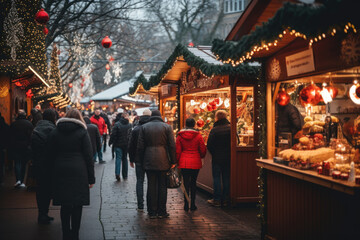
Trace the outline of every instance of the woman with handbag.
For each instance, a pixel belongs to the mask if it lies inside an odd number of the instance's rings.
[[[198,131],[194,129],[195,124],[195,120],[192,118],[187,118],[185,124],[186,128],[180,131],[176,139],[176,155],[178,163],[178,167],[181,171],[185,188],[187,194],[191,196],[191,203],[190,210],[195,211],[197,208],[195,203],[196,193],[196,182],[199,171],[202,167],[202,163],[201,158],[204,158],[206,154],[206,147],[203,139],[201,135]],[[184,210],[187,211],[189,210],[189,203],[184,195]]]

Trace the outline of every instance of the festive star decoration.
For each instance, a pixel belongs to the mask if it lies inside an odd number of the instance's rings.
[[[109,84],[111,83],[112,78],[111,74],[109,70],[107,70],[105,75],[104,78],[104,83],[108,85]]]

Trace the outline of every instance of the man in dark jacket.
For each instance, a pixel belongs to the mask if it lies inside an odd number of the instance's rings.
[[[224,110],[220,110],[216,112],[215,117],[216,122],[214,124],[213,128],[210,132],[207,144],[207,148],[212,155],[212,170],[214,190],[214,198],[208,201],[211,205],[219,207],[223,202],[223,206],[227,206],[229,202],[230,194],[230,171],[231,149],[231,138],[230,131],[231,133],[230,123],[227,119],[227,114]],[[221,178],[222,180],[223,189],[221,191]]]
[[[26,120],[26,114],[24,110],[20,109],[18,112],[18,115],[15,121],[11,124],[10,129],[10,147],[11,155],[14,161],[15,165],[15,170],[16,180],[15,187],[25,187],[24,180],[26,165],[30,156],[29,155],[29,149],[31,141],[31,135],[33,130],[33,126],[30,121]]]
[[[7,148],[8,144],[7,144],[9,133],[9,126],[5,121],[5,120],[1,115],[1,111],[0,114],[0,155],[0,184],[2,183],[4,174],[4,169],[5,155],[5,151]]]
[[[37,181],[36,198],[39,212],[38,219],[38,223],[43,224],[48,224],[53,218],[48,216],[49,207],[51,199],[51,188],[52,190],[51,181],[51,166],[49,157],[47,153],[47,149],[48,137],[55,127],[56,116],[54,110],[50,109],[46,109],[43,114],[43,120],[38,121],[36,126],[32,134],[31,141],[31,145],[33,156],[33,165],[35,173],[35,177]]]
[[[303,118],[300,113],[298,109],[293,105],[289,103],[285,106],[280,106],[280,105],[276,103],[276,110],[278,118],[277,122],[277,136],[278,136],[282,133],[291,133],[292,135],[292,144],[294,141],[294,137],[296,133],[302,129],[303,123]]]
[[[157,110],[153,110],[149,122],[143,125],[140,130],[137,149],[139,156],[139,160],[146,172],[148,181],[147,204],[148,213],[151,219],[158,217],[159,218],[165,218],[169,216],[166,210],[167,195],[166,174],[170,167],[175,167],[176,159],[176,150],[173,131],[171,126],[165,123],[164,122],[159,111]]]
[[[103,152],[107,151],[106,150],[106,144],[107,146],[106,142],[108,134],[108,133],[111,134],[111,126],[110,121],[106,113],[102,112],[101,111],[100,116],[104,119],[106,126],[107,124],[107,128],[108,132],[104,133],[103,138]]]
[[[107,126],[104,119],[100,116],[101,110],[96,108],[95,113],[90,119],[91,123],[95,124],[98,127],[100,135],[101,143],[102,144],[104,139],[103,136],[107,134]],[[100,147],[100,152],[99,150],[96,154],[99,158],[99,163],[105,163],[105,161],[103,159],[103,154],[101,149]],[[95,158],[96,160],[96,157]]]
[[[84,120],[87,125],[87,129],[90,139],[92,147],[93,160],[95,161],[96,159],[96,153],[100,151],[101,149],[101,143],[100,134],[98,128],[94,123],[93,125],[88,117],[84,117]]]
[[[138,207],[138,211],[143,211],[144,207],[144,201],[143,197],[144,193],[143,187],[144,183],[145,171],[143,167],[139,161],[138,162],[137,152],[137,148],[138,138],[141,126],[148,122],[150,118],[151,112],[149,109],[145,109],[143,113],[143,116],[140,117],[138,123],[132,131],[131,131],[129,140],[128,149],[129,156],[130,160],[130,165],[133,169],[134,167],[134,162],[136,166],[135,168],[137,181],[136,184],[136,191]]]
[[[113,144],[116,155],[115,164],[115,176],[118,182],[119,180],[120,182],[120,174],[121,164],[122,166],[122,173],[123,179],[127,179],[128,175],[127,149],[128,141],[128,133],[131,126],[128,119],[128,114],[124,113],[122,119],[121,117],[120,121],[115,124],[112,131],[109,143],[109,145]]]

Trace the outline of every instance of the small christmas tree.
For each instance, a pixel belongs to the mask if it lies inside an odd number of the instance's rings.
[[[49,79],[49,83],[52,85],[54,84],[56,88],[56,91],[61,92],[62,92],[62,81],[59,66],[58,49],[56,45],[57,44],[54,44],[51,56],[50,69]]]

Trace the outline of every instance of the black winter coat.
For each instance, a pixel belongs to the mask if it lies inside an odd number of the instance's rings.
[[[285,132],[289,132],[293,134],[293,136],[299,131],[302,129],[302,122],[303,120],[301,115],[298,109],[293,105],[289,103],[285,106],[280,106],[276,104],[278,115],[277,125],[277,129],[278,133]]]
[[[148,122],[148,121],[150,118],[150,116],[144,115],[145,116],[141,116],[138,123],[131,132],[130,134],[128,146],[128,150],[130,161],[131,162],[138,162],[137,149],[138,138],[141,126]]]
[[[9,126],[5,121],[5,119],[1,116],[1,112],[0,114],[0,130],[1,134],[0,135],[0,151],[7,148],[8,146],[8,139],[10,127]]]
[[[48,138],[51,132],[56,128],[55,124],[47,120],[40,120],[33,131],[31,138],[31,146],[33,157],[33,164],[35,175],[37,179],[47,179],[49,182],[51,178],[51,170],[50,157],[47,152],[48,146]]]
[[[163,122],[162,118],[158,116],[153,116],[149,118],[149,122],[141,126],[138,142],[137,149],[139,156],[139,160],[144,168],[146,170],[150,170],[165,171],[170,169],[170,164],[176,164],[176,150],[174,136],[173,131],[171,126]]]
[[[130,124],[128,119],[122,118],[121,117],[120,121],[115,124],[112,130],[109,143],[111,145],[112,143],[114,147],[118,147],[120,148],[127,149],[128,143],[128,133],[131,128],[131,124]]]
[[[31,143],[31,135],[33,130],[33,126],[31,122],[24,118],[20,117],[15,120],[10,126],[10,148],[15,151],[19,150],[20,151],[24,151],[28,149]]]
[[[94,165],[92,153],[92,147],[87,130],[86,124],[79,120],[71,118],[62,118],[57,121],[57,127],[51,134],[49,138],[49,154],[51,154],[53,160],[52,165],[52,172],[54,189],[53,205],[89,205],[90,201],[89,190],[89,184],[95,184]]]
[[[98,127],[94,124],[86,124],[87,126],[87,130],[90,138],[92,149],[92,154],[93,156],[98,152],[101,150],[101,146],[100,135]]]
[[[210,132],[209,137],[207,143],[207,147],[209,151],[212,155],[212,162],[216,164],[223,165],[223,166],[230,165],[231,155],[231,131],[230,122],[226,119],[222,119],[215,122],[213,127],[211,131]]]

